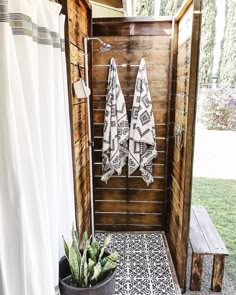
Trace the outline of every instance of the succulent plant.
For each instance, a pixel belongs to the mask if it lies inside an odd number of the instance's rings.
[[[88,237],[87,232],[84,232],[81,245],[79,244],[78,235],[73,225],[72,230],[72,242],[69,247],[63,236],[65,255],[68,261],[70,268],[71,273],[71,277],[70,284],[77,287],[91,287],[95,285],[106,278],[109,274],[115,270],[119,256],[118,252],[109,253],[105,250],[110,242],[111,242],[112,236],[108,235],[104,241],[104,245],[100,246],[99,242],[92,236]]]

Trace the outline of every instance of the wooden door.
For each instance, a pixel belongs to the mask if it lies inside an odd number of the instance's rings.
[[[171,104],[174,110],[170,118],[170,139],[172,139],[169,146],[170,164],[169,183],[170,185],[169,216],[167,235],[169,245],[174,262],[180,285],[183,289],[185,287],[186,269],[188,248],[191,201],[192,173],[195,124],[196,108],[197,83],[198,73],[199,42],[200,38],[201,4],[200,0],[185,1],[177,16],[173,25],[173,52],[172,69],[173,67]]]

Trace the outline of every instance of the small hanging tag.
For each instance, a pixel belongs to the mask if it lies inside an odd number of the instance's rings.
[[[91,93],[91,92],[90,88],[86,86],[84,80],[83,81],[81,72],[80,65],[78,62],[78,67],[79,77],[80,79],[74,83],[74,90],[77,97],[78,98],[83,98],[87,97],[88,98]]]
[[[77,81],[73,84],[75,93],[78,98],[83,98],[87,97],[88,98],[91,93],[91,92],[90,88],[87,87],[84,82],[82,78],[79,78],[81,79]]]

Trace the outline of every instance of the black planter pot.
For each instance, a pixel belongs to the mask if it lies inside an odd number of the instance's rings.
[[[115,271],[110,275],[103,281],[92,287],[86,288],[82,288],[74,287],[70,285],[69,284],[70,275],[71,275],[69,264],[66,258],[67,257],[63,257],[60,262],[59,267],[59,279],[60,289],[61,295],[112,295],[115,287],[116,271]]]

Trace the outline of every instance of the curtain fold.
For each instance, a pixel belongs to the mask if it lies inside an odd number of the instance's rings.
[[[63,254],[62,239],[62,234],[69,240],[71,226],[74,221],[74,200],[70,130],[65,57],[63,50],[64,16],[59,16],[60,5],[44,0],[0,0],[0,36],[1,40],[0,53],[0,238],[0,294],[5,295],[49,295],[54,294],[58,284],[58,261]]]

